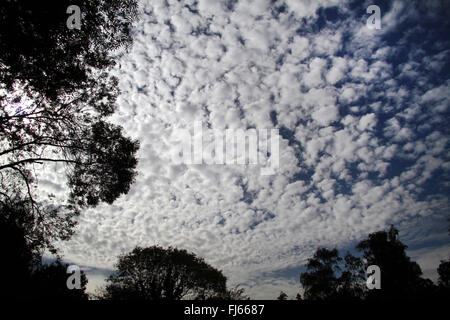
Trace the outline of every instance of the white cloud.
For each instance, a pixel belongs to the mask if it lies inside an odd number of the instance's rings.
[[[323,82],[322,74],[323,70],[326,65],[326,60],[319,58],[315,58],[310,62],[309,67],[309,72],[303,76],[303,80],[306,86],[310,88],[316,87],[322,84]]]
[[[300,18],[314,16],[316,15],[316,10],[320,7],[326,7],[334,5],[339,2],[335,0],[322,0],[318,1],[310,0],[299,1],[293,0],[287,0],[286,3],[291,11],[295,14],[297,18]]]
[[[374,113],[369,113],[371,114],[367,114],[360,118],[358,126],[358,129],[362,131],[366,130],[371,130],[375,127],[376,123],[376,117]]]
[[[332,67],[328,72],[326,76],[327,81],[331,84],[335,84],[341,80],[345,75],[345,73],[347,69],[347,62],[344,58],[338,57],[334,57],[333,59],[333,63]]]
[[[329,106],[325,107],[322,107],[312,113],[312,118],[316,121],[321,125],[324,126],[328,126],[331,122],[336,121],[337,121],[339,115],[338,108],[335,106]]]

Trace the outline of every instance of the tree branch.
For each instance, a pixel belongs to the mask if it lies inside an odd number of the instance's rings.
[[[61,145],[49,142],[39,142],[39,140],[36,140],[21,144],[17,146],[0,152],[0,156],[9,153],[22,149],[24,147],[31,145],[43,146],[43,145],[47,146],[51,146],[61,148],[73,148],[83,150],[85,150],[81,147],[80,147],[73,145]],[[57,141],[55,142],[72,141],[78,141],[80,140],[74,139],[64,139],[60,140],[58,139],[52,138],[51,139]],[[40,139],[47,138],[45,137],[44,137]]]
[[[42,158],[28,158],[30,159],[25,159],[14,162],[4,165],[0,166],[0,170],[2,170],[6,168],[14,168],[14,167],[23,163],[33,163],[42,161],[47,162],[61,162],[70,163],[81,164],[81,162],[73,160],[65,159],[60,159]]]

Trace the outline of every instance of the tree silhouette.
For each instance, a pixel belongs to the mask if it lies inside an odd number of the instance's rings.
[[[236,286],[236,287],[229,289],[228,288],[225,292],[216,294],[216,295],[209,298],[211,300],[250,300],[250,297],[245,294],[245,289],[243,288],[239,288],[239,286]]]
[[[312,258],[308,259],[307,268],[307,272],[300,274],[300,281],[304,289],[304,298],[307,300],[328,300],[336,297],[338,288],[338,279],[336,272],[340,271],[339,263],[343,259],[339,257],[338,250],[336,249],[329,250],[325,248],[319,248],[317,250]]]
[[[13,207],[9,207],[0,202],[0,250],[2,253],[2,264],[0,264],[0,272],[3,276],[2,283],[2,288],[0,297],[4,299],[15,299],[38,300],[46,299],[85,300],[89,297],[85,292],[87,281],[85,274],[81,271],[81,289],[68,290],[66,283],[68,276],[67,272],[67,265],[63,264],[59,259],[55,262],[49,265],[43,265],[41,252],[46,246],[39,237],[39,233],[30,231],[29,228],[33,226],[31,221],[34,217],[24,210],[24,206]]]
[[[439,288],[442,295],[449,297],[450,295],[450,259],[447,259],[447,261],[441,260],[441,261],[437,269],[437,272],[439,276],[438,281]],[[448,230],[450,236],[450,226]],[[446,220],[450,222],[450,219]]]
[[[245,294],[245,289],[243,288],[239,288],[236,286],[237,287],[227,290],[227,291],[225,295],[224,300],[250,300],[250,297]]]
[[[438,281],[438,285],[436,297],[442,299],[448,300],[450,297],[450,260],[446,260],[448,261],[441,261],[441,262],[438,267],[437,270],[439,276]]]
[[[450,296],[450,259],[445,260],[447,261],[441,260],[439,265],[437,269],[437,272],[439,276],[438,281],[438,294],[440,298],[448,299]],[[450,234],[450,226],[448,230],[449,232],[449,236]],[[450,221],[450,219],[447,220]]]
[[[2,253],[2,262],[0,265],[0,273],[3,277],[1,295],[2,298],[13,298],[17,299],[22,297],[31,296],[29,292],[29,285],[33,268],[37,265],[39,258],[27,241],[25,236],[26,232],[23,226],[23,221],[26,216],[1,206],[0,209],[0,249]]]
[[[27,244],[35,253],[39,255],[46,249],[55,255],[57,251],[52,242],[57,239],[62,240],[67,240],[72,236],[75,223],[72,219],[73,217],[73,212],[59,208],[50,204],[46,205],[40,204],[40,210],[35,210],[35,208],[28,199],[24,199],[20,193],[10,196],[0,197],[0,215],[5,223],[15,227],[20,225],[20,231]]]
[[[227,293],[226,286],[226,279],[221,272],[208,264],[201,258],[184,250],[171,247],[165,249],[158,246],[153,246],[146,248],[136,247],[131,253],[120,256],[117,265],[117,271],[107,279],[107,284],[100,296],[101,299],[112,300],[179,300],[185,298],[205,300],[206,299],[219,299],[225,297]]]
[[[363,298],[365,293],[365,275],[363,267],[363,261],[347,252],[344,259],[340,257],[337,249],[318,248],[313,257],[308,260],[307,267],[307,271],[300,275],[300,281],[304,289],[304,300],[354,300]]]
[[[304,300],[346,300],[379,299],[387,300],[392,299],[430,299],[445,295],[445,289],[438,292],[436,287],[431,280],[422,278],[422,272],[418,264],[410,260],[405,251],[407,247],[398,238],[398,230],[392,226],[388,231],[381,231],[369,234],[368,238],[361,241],[356,248],[363,253],[364,261],[360,258],[347,253],[343,259],[340,257],[337,249],[319,248],[307,264],[307,271],[300,275],[300,281],[304,289]],[[369,265],[378,265],[381,270],[381,289],[369,290],[366,285],[366,271]],[[443,261],[438,271],[441,276],[440,281],[442,288],[448,281],[448,265]]]
[[[441,261],[440,265],[439,265],[437,270],[439,277],[438,282],[439,286],[450,289],[450,260],[446,260],[448,261]]]
[[[38,1],[26,0],[22,1],[2,1],[0,8],[0,200],[4,202],[17,202],[17,198],[28,201],[27,207],[35,217],[35,223],[56,237],[69,238],[74,224],[73,217],[79,213],[79,207],[98,204],[101,200],[110,204],[118,197],[128,191],[136,173],[138,142],[124,137],[121,128],[105,121],[106,117],[114,113],[118,94],[118,80],[109,73],[121,49],[129,46],[132,42],[130,28],[137,15],[136,0],[119,1],[87,0]],[[45,163],[65,165],[72,196],[64,206],[55,207],[50,200],[37,199],[34,169]],[[70,29],[65,25],[68,17],[66,11],[69,5],[78,5],[82,13],[82,30]],[[64,234],[57,230],[64,230]]]
[[[344,265],[340,276],[338,279],[338,283],[336,295],[336,299],[347,300],[354,300],[363,299],[365,296],[367,291],[366,282],[366,275],[363,262],[360,258],[353,256],[348,251],[344,258]]]
[[[58,258],[56,261],[50,264],[42,265],[36,270],[33,273],[31,277],[30,287],[34,297],[39,300],[88,300],[89,295],[85,292],[87,283],[87,278],[85,274],[81,269],[80,274],[80,289],[69,289],[67,286],[67,279],[71,275],[67,273],[68,264],[63,263]]]
[[[363,252],[363,255],[366,260],[366,265],[378,265],[381,270],[381,290],[370,290],[368,294],[368,299],[395,299],[422,298],[428,296],[434,289],[432,282],[429,280],[421,278],[422,272],[420,267],[417,263],[410,260],[405,251],[407,247],[398,238],[398,230],[392,226],[388,231],[381,231],[369,234],[368,238],[362,241],[357,245],[357,249]]]
[[[277,300],[286,300],[288,299],[288,295],[284,292],[282,290],[277,298]]]
[[[26,95],[35,100],[37,93],[40,98],[56,104],[67,103],[68,93],[73,101],[85,102],[101,113],[112,113],[116,93],[115,80],[103,74],[95,74],[115,65],[113,51],[119,48],[129,46],[132,42],[130,28],[137,15],[137,4],[135,0],[61,0],[56,2],[47,0],[40,1],[26,0],[16,1],[2,1],[0,8],[0,82],[5,89],[13,91],[20,87]],[[66,24],[68,17],[67,10],[70,5],[78,5],[81,11],[81,30],[69,29]],[[108,101],[101,101],[106,97]]]

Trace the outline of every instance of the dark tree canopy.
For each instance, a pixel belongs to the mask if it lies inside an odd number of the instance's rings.
[[[364,274],[362,261],[358,258],[353,256],[348,252],[342,260],[337,249],[330,250],[325,248],[318,248],[312,258],[308,259],[307,267],[307,271],[300,275],[300,281],[304,289],[304,298],[307,300],[325,300],[348,299],[354,299],[361,298],[364,292],[363,281]]]
[[[300,281],[304,289],[304,300],[345,300],[378,299],[388,300],[397,299],[428,299],[439,298],[444,295],[448,295],[448,291],[444,290],[438,291],[432,280],[421,278],[422,272],[419,265],[408,257],[405,251],[407,247],[398,238],[398,230],[392,226],[389,231],[381,231],[369,234],[368,238],[363,240],[355,248],[363,253],[363,259],[354,256],[349,253],[342,259],[336,249],[319,248],[307,264],[307,271],[300,275]],[[381,275],[381,289],[369,290],[366,285],[367,276],[366,271],[369,265],[376,265],[380,267]],[[448,267],[444,261],[437,271],[442,275],[440,279],[441,287],[448,281]]]
[[[64,264],[58,259],[52,264],[42,264],[42,257],[41,252],[43,248],[43,244],[40,240],[35,238],[39,233],[29,231],[30,225],[28,221],[29,217],[26,212],[16,210],[2,206],[0,216],[0,250],[2,253],[2,262],[0,265],[0,272],[3,276],[2,281],[2,287],[0,298],[4,299],[31,300],[85,300],[89,297],[85,291],[88,280],[82,270],[80,274],[81,285],[81,289],[68,289],[66,284],[69,274],[66,273],[68,265]]]
[[[6,208],[1,208],[0,221],[0,243],[2,255],[2,262],[0,265],[0,274],[5,275],[2,282],[1,297],[17,298],[23,296],[26,292],[31,279],[31,273],[34,267],[38,262],[38,257],[32,247],[28,242],[26,238],[26,232],[24,227],[25,223],[22,215],[15,215],[15,212],[7,212]]]
[[[100,113],[107,114],[113,112],[116,93],[115,82],[104,74],[100,78],[97,73],[114,65],[114,57],[111,53],[118,48],[130,45],[132,41],[130,28],[137,15],[137,5],[135,0],[61,0],[57,1],[10,0],[1,2],[0,11],[0,81],[5,89],[12,91],[19,85],[31,99],[38,93],[40,98],[54,103],[61,104],[67,101],[68,95],[85,102]],[[78,5],[81,11],[81,30],[68,28],[66,22],[69,16],[66,10],[70,5]],[[101,102],[106,97],[107,102]]]
[[[340,275],[338,279],[337,295],[337,299],[346,300],[354,300],[363,298],[367,292],[366,287],[366,276],[364,262],[359,258],[354,256],[348,252],[343,259],[343,267]]]
[[[439,265],[437,270],[439,277],[438,282],[439,286],[443,287],[444,288],[450,289],[450,260],[446,260],[448,261],[441,261],[440,265]]]
[[[33,272],[31,279],[30,290],[35,298],[39,300],[46,300],[50,301],[57,300],[88,300],[89,296],[85,291],[88,281],[85,274],[81,269],[80,276],[81,289],[69,289],[67,286],[67,280],[70,274],[66,272],[69,265],[62,262],[59,259],[50,264],[46,264],[42,265]]]
[[[87,152],[77,154],[78,161],[74,163],[73,170],[69,176],[69,185],[72,190],[71,196],[79,204],[97,205],[100,200],[110,204],[121,195],[128,192],[135,175],[135,169],[137,162],[135,155],[138,149],[138,144],[122,136],[121,128],[105,122],[97,122],[91,126],[89,132],[85,132],[84,136],[86,139],[79,149],[86,148]]]
[[[319,248],[317,250],[312,258],[308,259],[307,268],[307,272],[300,274],[300,281],[304,289],[304,298],[310,300],[324,300],[332,298],[336,294],[337,286],[337,278],[335,273],[339,270],[338,264],[341,259],[338,254],[337,249],[329,250],[325,248]]]
[[[228,288],[224,294],[220,294],[215,297],[212,297],[218,300],[250,300],[250,297],[245,294],[245,289],[243,288],[239,288],[239,286],[236,286],[236,287],[229,289]]]
[[[34,224],[43,226],[55,236],[69,237],[74,223],[73,217],[78,215],[80,207],[97,205],[101,201],[111,203],[119,196],[128,192],[136,174],[138,142],[124,136],[121,127],[107,122],[107,116],[114,113],[119,92],[117,79],[110,72],[119,54],[132,43],[131,27],[138,14],[136,0],[64,0],[60,1],[8,0],[0,3],[0,201],[10,206],[28,201],[27,208],[35,217]],[[61,163],[65,166],[71,195],[66,204],[56,207],[51,199],[39,199],[35,190],[38,185],[34,172],[45,164]],[[66,24],[69,15],[65,12],[70,5],[78,5],[81,10],[81,30],[69,29]],[[67,231],[60,235],[53,227]]]
[[[56,250],[53,244],[53,240],[67,240],[72,236],[75,223],[71,218],[73,216],[65,210],[60,210],[54,206],[48,205],[45,210],[34,211],[34,206],[27,199],[23,199],[18,196],[14,196],[6,199],[0,199],[0,218],[3,224],[9,228],[8,230],[17,230],[20,234],[28,248],[38,255],[42,254],[44,250],[48,249],[51,253],[56,254]]]
[[[388,231],[381,231],[370,234],[367,239],[363,240],[357,245],[357,249],[361,251],[366,261],[367,266],[372,265],[378,265],[381,270],[381,290],[372,290],[368,293],[370,298],[375,298],[392,299],[400,297],[407,298],[423,295],[432,285],[431,281],[421,278],[422,272],[420,266],[406,255],[406,247],[398,238],[398,230],[392,226]]]
[[[166,249],[158,246],[145,248],[136,247],[131,253],[121,256],[116,266],[117,271],[107,279],[107,284],[101,297],[102,299],[113,300],[169,300],[192,299],[219,299],[227,295],[226,284],[226,277],[218,270],[208,264],[201,258],[184,250],[170,247]]]
[[[288,299],[288,295],[284,292],[282,290],[277,298],[277,300],[286,300]]]

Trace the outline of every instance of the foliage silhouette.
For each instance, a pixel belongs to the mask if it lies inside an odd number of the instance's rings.
[[[81,269],[80,276],[81,289],[68,289],[66,282],[70,274],[67,273],[68,264],[63,263],[58,259],[54,262],[47,265],[42,265],[33,272],[31,278],[31,290],[35,299],[44,300],[88,300],[89,296],[86,292],[87,278],[84,272]]]
[[[313,258],[308,259],[307,268],[307,272],[300,275],[300,281],[304,288],[304,298],[310,300],[325,300],[333,298],[336,294],[338,284],[338,280],[335,273],[340,269],[338,265],[341,259],[338,254],[337,249],[329,250],[325,248],[318,248],[313,257]]]
[[[225,293],[224,294],[220,294],[220,293],[214,297],[214,299],[219,300],[250,300],[250,296],[245,295],[245,289],[243,288],[239,288],[237,285],[235,288],[227,289]]]
[[[159,246],[154,246],[146,248],[137,247],[128,254],[120,256],[117,265],[117,271],[107,279],[107,284],[100,295],[99,299],[112,300],[169,300],[192,299],[204,300],[211,299],[227,299],[226,279],[221,272],[208,264],[201,258],[184,250],[171,247],[165,249]]]
[[[381,231],[369,234],[368,238],[362,241],[357,245],[357,249],[362,252],[367,266],[372,265],[378,265],[381,270],[381,290],[370,290],[368,293],[368,299],[397,299],[400,297],[404,299],[422,297],[433,290],[431,281],[421,278],[422,272],[420,267],[417,263],[410,260],[405,251],[407,247],[398,238],[398,230],[392,226],[388,231]]]
[[[66,273],[67,269],[67,265],[63,264],[59,259],[55,262],[49,265],[42,265],[42,253],[43,245],[40,240],[35,238],[37,233],[26,229],[31,227],[27,220],[31,216],[23,211],[23,207],[15,208],[10,208],[0,204],[0,249],[2,253],[2,263],[0,266],[0,274],[4,275],[2,282],[2,289],[0,297],[4,299],[29,300],[53,300],[57,299],[70,300],[85,300],[89,297],[85,292],[87,281],[85,274],[81,270],[81,289],[68,290],[66,283],[69,274]]]
[[[136,175],[138,142],[124,136],[120,127],[106,122],[106,117],[114,113],[119,92],[117,78],[111,75],[110,71],[122,49],[129,47],[132,42],[131,27],[137,16],[137,5],[135,0],[118,1],[89,0],[35,1],[31,0],[17,1],[1,1],[0,11],[0,200],[6,203],[29,202],[26,209],[31,211],[35,217],[34,223],[47,232],[46,236],[67,239],[71,235],[75,217],[82,206],[95,206],[101,201],[111,203],[122,194],[127,193]],[[57,207],[52,204],[53,198],[46,200],[38,199],[35,190],[37,185],[33,169],[45,163],[65,165],[71,194],[67,204]],[[69,5],[78,5],[82,13],[81,30],[69,29],[65,24],[69,16],[66,12]]]
[[[439,277],[438,282],[439,286],[446,288],[450,288],[450,260],[446,260],[448,261],[441,261],[440,265],[439,265],[437,270]]]
[[[307,271],[300,275],[300,281],[303,287],[305,300],[320,300],[324,301],[339,300],[387,300],[410,299],[444,299],[450,297],[448,289],[450,262],[442,261],[438,269],[439,277],[439,289],[435,286],[431,280],[422,278],[422,272],[420,266],[415,262],[410,260],[405,251],[407,247],[398,238],[398,230],[392,226],[388,231],[380,231],[369,234],[368,238],[361,241],[356,247],[363,255],[363,259],[354,256],[349,253],[342,259],[336,249],[318,248],[313,257],[308,260]],[[368,265],[376,265],[380,267],[381,273],[381,289],[368,290],[366,286],[366,272]]]
[[[445,297],[449,298],[450,296],[450,259],[445,260],[447,261],[442,260],[439,265],[437,269],[437,272],[439,276],[438,281],[438,286],[439,297]],[[449,236],[450,234],[450,227],[449,229]],[[447,220],[450,221],[450,219]]]
[[[277,298],[277,300],[286,300],[288,299],[288,295],[284,292],[282,290]]]
[[[347,253],[344,259],[341,258],[337,249],[329,250],[325,248],[318,248],[312,258],[308,259],[307,267],[307,271],[300,275],[300,281],[304,289],[304,300],[344,300],[358,299],[362,297],[364,293],[362,282],[363,273],[361,260]]]
[[[62,240],[67,240],[72,236],[75,223],[72,219],[73,215],[70,211],[61,209],[51,205],[42,206],[38,212],[28,199],[23,199],[20,194],[10,197],[0,197],[0,215],[5,223],[16,224],[20,226],[27,244],[35,253],[41,253],[46,249],[55,255],[57,250],[53,245],[53,240],[57,239]]]
[[[2,255],[2,262],[0,265],[0,274],[8,276],[3,277],[1,295],[2,298],[14,298],[27,297],[24,295],[30,295],[28,291],[31,278],[31,274],[34,267],[38,262],[38,256],[27,242],[25,236],[26,232],[22,226],[23,222],[19,219],[23,219],[23,215],[17,215],[10,211],[8,212],[6,208],[2,207],[0,217],[0,243]]]
[[[344,266],[338,281],[337,295],[337,299],[342,300],[356,300],[364,298],[367,290],[366,283],[366,275],[364,267],[364,262],[359,258],[354,256],[347,252],[347,253],[344,257]]]
[[[137,15],[137,4],[135,0],[61,0],[56,2],[47,0],[40,1],[26,0],[12,1],[2,1],[0,8],[0,81],[7,91],[13,91],[17,85],[23,86],[24,93],[34,98],[36,94],[52,103],[60,104],[66,101],[66,95],[79,94],[71,97],[82,100],[102,114],[108,114],[114,111],[113,105],[117,92],[114,86],[117,81],[105,74],[95,74],[115,65],[113,53],[118,48],[131,46],[132,40],[130,28]],[[70,5],[78,5],[81,10],[81,30],[67,28],[66,23],[69,16],[66,11]],[[103,98],[108,98],[107,102],[102,102]]]

